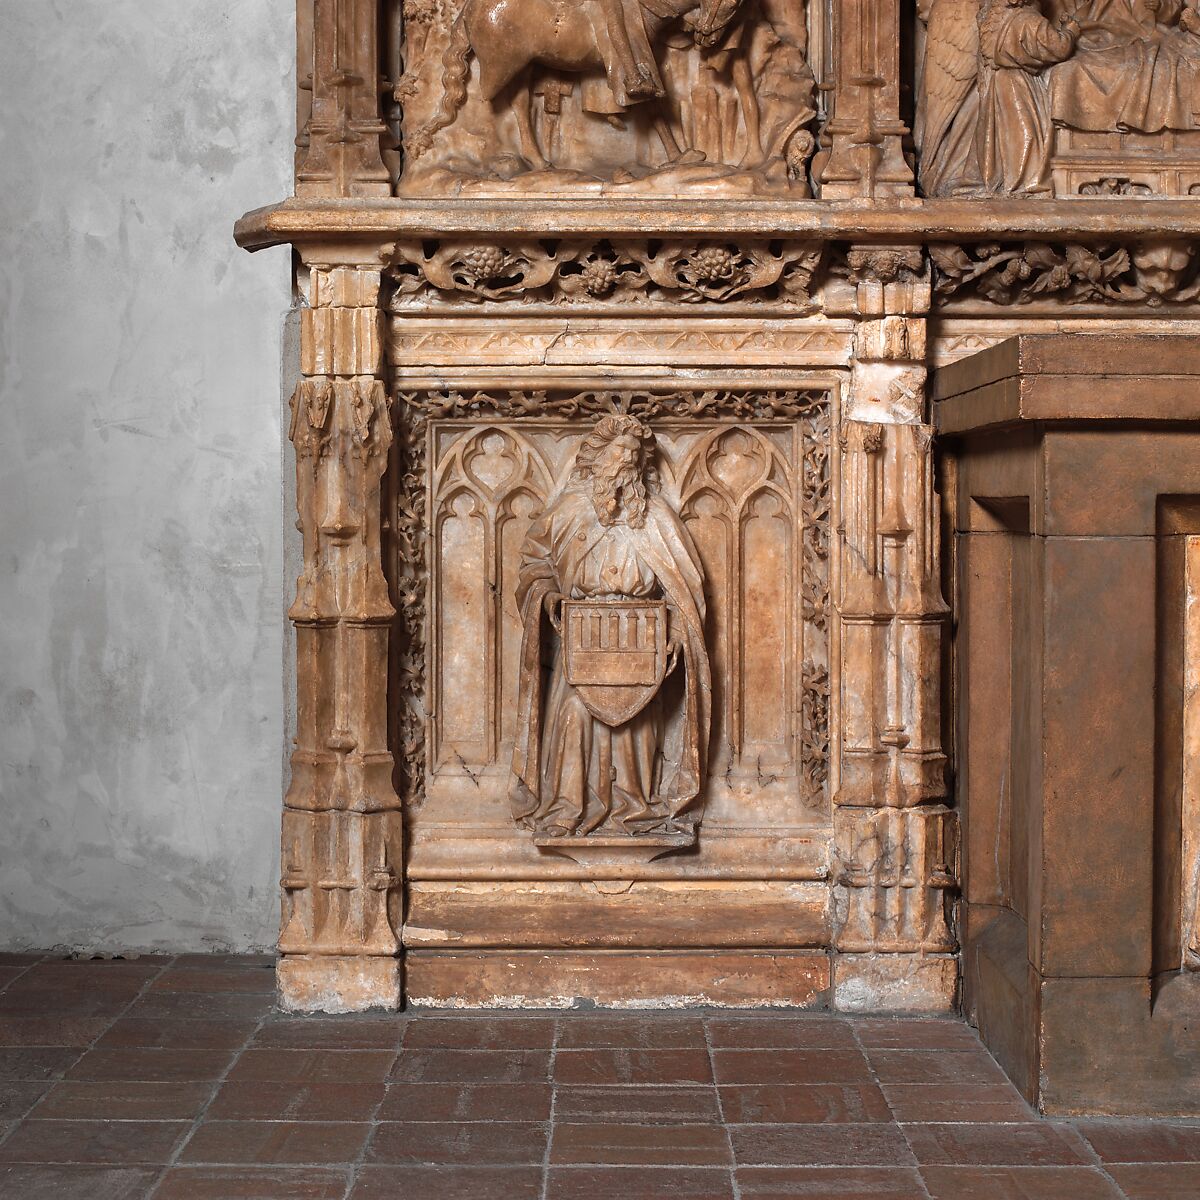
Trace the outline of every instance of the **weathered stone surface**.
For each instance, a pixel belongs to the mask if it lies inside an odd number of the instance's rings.
[[[1190,701],[1163,697],[1164,645],[1191,646],[1192,518],[1180,509],[1164,549],[1164,494],[1200,491],[1191,447],[1196,351],[1186,334],[1200,292],[1190,76],[1200,60],[1191,11],[1161,0],[1151,55],[1120,0],[1079,19],[1018,0],[861,4],[844,0],[646,5],[594,0],[544,21],[535,1],[382,5],[382,26],[359,0],[341,8],[344,55],[323,4],[302,6],[301,194],[240,224],[242,244],[294,243],[306,292],[295,430],[305,567],[298,594],[300,722],[285,826],[284,979],[359,961],[369,974],[404,960],[407,1000],[446,1006],[830,1005],[850,1011],[949,1012],[959,1003],[959,882],[967,889],[966,1005],[1027,1092],[1054,1051],[1038,1047],[1047,981],[1148,978],[1197,959],[1194,751]],[[1124,86],[1149,85],[1163,121],[1142,129],[1119,96],[1090,87],[1119,60]],[[359,73],[378,48],[385,65],[373,117]],[[951,619],[957,620],[957,720],[947,720]],[[955,362],[935,382],[936,418],[926,403],[930,364]],[[1155,730],[1183,731],[1173,758],[1155,742]],[[1153,606],[1154,578],[1171,579],[1173,604]],[[340,102],[330,87],[334,62],[350,71]],[[912,136],[901,117],[906,92],[917,99]],[[1157,793],[1168,760],[1179,789]],[[958,736],[956,789],[946,741]]]

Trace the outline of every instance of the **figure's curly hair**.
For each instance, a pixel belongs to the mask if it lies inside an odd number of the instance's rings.
[[[579,480],[588,480],[593,478],[597,460],[604,449],[617,440],[626,439],[636,442],[639,449],[636,478],[628,483],[625,499],[630,524],[638,528],[644,523],[647,506],[647,494],[658,491],[659,479],[654,460],[657,443],[651,428],[638,418],[627,414],[607,414],[598,419],[592,431],[582,442],[576,455],[573,476]],[[603,524],[613,524],[614,516],[602,513],[600,517]]]

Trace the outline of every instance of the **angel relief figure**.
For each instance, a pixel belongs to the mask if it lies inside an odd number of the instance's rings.
[[[1071,57],[1079,34],[1079,24],[1068,14],[1055,23],[1043,14],[1038,0],[934,0],[926,7],[927,28],[919,110],[913,136],[920,157],[919,178],[925,195],[1049,193],[1053,140],[1049,84],[1044,70]]]
[[[711,700],[710,667],[704,640],[704,580],[698,553],[683,523],[661,496],[653,463],[655,439],[645,423],[630,415],[605,415],[579,446],[571,479],[530,528],[522,553],[516,596],[523,626],[511,803],[516,822],[547,838],[581,838],[590,835],[693,835],[706,764]]]
[[[410,42],[407,76],[400,86],[405,98],[405,167],[399,190],[410,195],[459,190],[484,180],[526,190],[613,184],[654,191],[673,183],[710,183],[752,192],[770,186],[791,187],[800,178],[796,155],[812,151],[811,135],[801,128],[814,118],[812,77],[806,61],[806,0],[464,0],[454,19]],[[697,108],[695,93],[700,76],[708,79],[701,89],[721,94]],[[790,86],[778,78],[781,68],[793,77]],[[724,127],[714,139],[710,127],[714,120]],[[770,180],[764,168],[769,159],[774,167]],[[692,65],[680,71],[680,55]]]

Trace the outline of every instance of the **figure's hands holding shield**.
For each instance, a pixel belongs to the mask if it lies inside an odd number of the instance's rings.
[[[543,602],[544,610],[555,630],[561,635],[562,631],[561,616],[561,604],[566,599],[565,595],[559,592],[548,592],[545,596]]]

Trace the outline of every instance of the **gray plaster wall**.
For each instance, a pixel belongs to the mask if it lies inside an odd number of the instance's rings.
[[[266,948],[275,940],[284,729],[280,340],[291,291],[287,250],[250,256],[233,246],[231,224],[240,213],[288,193],[293,133],[293,0],[5,0],[0,9],[0,694],[0,948],[59,947],[91,951]]]

